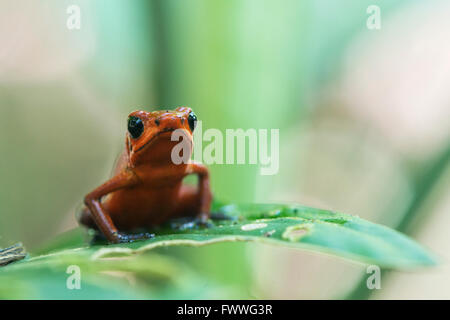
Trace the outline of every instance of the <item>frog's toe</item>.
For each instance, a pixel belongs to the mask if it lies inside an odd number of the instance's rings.
[[[214,226],[206,217],[207,216],[201,215],[200,217],[195,219],[194,222],[196,226],[203,228],[210,228]]]
[[[149,233],[145,232],[147,233],[130,234],[118,233],[118,237],[119,243],[128,243],[140,240],[144,240],[154,238],[155,234]]]
[[[224,213],[220,212],[212,212],[210,215],[211,220],[217,220],[215,221],[226,220],[235,220],[238,219],[234,216],[228,215]]]

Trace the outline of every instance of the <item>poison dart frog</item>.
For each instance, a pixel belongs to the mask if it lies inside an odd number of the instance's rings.
[[[193,145],[193,132],[198,118],[189,107],[179,107],[172,111],[136,111],[131,113],[128,118],[128,131],[126,135],[126,147],[120,156],[113,173],[113,177],[85,196],[84,201],[85,206],[81,212],[79,219],[80,224],[97,230],[111,243],[128,242],[143,238],[149,238],[154,235],[147,233],[135,234],[129,233],[134,230],[143,229],[159,225],[173,218],[190,217],[196,217],[198,221],[206,223],[210,216],[210,210],[212,198],[208,168],[201,164],[186,160],[177,165],[172,159],[172,150],[180,142],[171,140],[172,133],[180,128],[190,147],[184,148],[182,152],[188,151],[189,155],[183,154],[183,159],[190,159]],[[191,174],[198,175],[198,186],[184,184],[182,179]]]

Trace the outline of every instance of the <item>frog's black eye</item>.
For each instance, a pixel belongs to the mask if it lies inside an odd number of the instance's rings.
[[[191,130],[191,132],[193,132],[195,128],[197,120],[197,118],[195,114],[191,111],[188,116],[188,123]]]
[[[144,129],[144,126],[142,120],[139,118],[134,116],[130,116],[128,119],[128,130],[131,136],[135,139],[139,137],[142,133]]]

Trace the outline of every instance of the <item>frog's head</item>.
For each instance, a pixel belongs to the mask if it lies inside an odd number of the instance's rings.
[[[128,118],[128,130],[126,140],[130,163],[133,166],[143,162],[158,162],[171,161],[171,154],[173,147],[179,143],[180,140],[172,141],[171,136],[175,130],[180,131],[183,135],[184,142],[190,143],[190,153],[192,149],[193,132],[196,124],[197,118],[191,109],[187,107],[179,107],[171,112],[171,110],[147,112],[145,111],[135,111],[130,114]]]

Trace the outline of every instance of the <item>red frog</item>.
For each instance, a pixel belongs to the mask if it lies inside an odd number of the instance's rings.
[[[172,141],[171,136],[174,131],[180,129],[184,137],[183,143],[189,143],[190,148],[184,148],[182,152],[189,150],[189,155],[183,154],[183,158],[190,159],[193,145],[193,132],[196,124],[197,118],[191,109],[186,107],[180,107],[173,111],[156,111],[152,112],[140,111],[132,112],[128,118],[128,131],[126,135],[126,146],[118,161],[112,178],[85,196],[84,201],[86,206],[81,213],[79,220],[82,225],[99,230],[110,243],[128,242],[142,238],[150,238],[151,234],[134,234],[126,233],[135,230],[155,226],[174,218],[196,216],[203,224],[209,219],[212,196],[210,189],[209,173],[207,167],[202,164],[186,161],[176,165],[172,159],[172,150],[180,141]],[[183,184],[183,179],[190,174],[198,175],[198,187]]]

